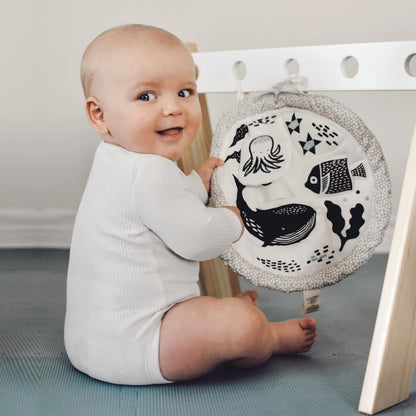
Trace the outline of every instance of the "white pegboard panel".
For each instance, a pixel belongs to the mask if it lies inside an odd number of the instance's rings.
[[[383,42],[314,46],[226,51],[208,52],[201,52],[192,54],[199,71],[198,82],[198,92],[232,92],[237,90],[238,84],[233,68],[237,62],[241,62],[245,65],[246,73],[245,77],[242,81],[242,88],[244,92],[264,91],[269,89],[275,84],[284,80],[288,77],[287,62],[295,59],[299,67],[299,75],[305,78],[302,84],[305,90],[314,91],[370,90],[416,90],[416,41],[400,41],[396,42]],[[344,75],[344,60],[349,57],[354,57],[358,63],[358,73],[351,79]]]

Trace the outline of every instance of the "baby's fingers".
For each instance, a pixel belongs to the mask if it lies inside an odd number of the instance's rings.
[[[209,166],[213,169],[216,169],[214,168],[222,166],[224,165],[224,161],[222,159],[214,157],[212,157],[207,160]]]

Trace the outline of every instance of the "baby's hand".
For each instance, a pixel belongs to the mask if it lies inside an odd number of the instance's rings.
[[[224,163],[221,159],[217,158],[211,157],[200,163],[195,169],[201,178],[209,195],[211,188],[211,179],[215,168],[224,165]]]

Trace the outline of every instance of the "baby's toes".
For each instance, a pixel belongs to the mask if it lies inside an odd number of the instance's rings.
[[[307,333],[317,332],[316,331],[316,323],[315,319],[307,317],[300,320],[299,323],[300,327]]]

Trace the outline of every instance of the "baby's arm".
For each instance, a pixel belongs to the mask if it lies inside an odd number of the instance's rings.
[[[232,243],[238,239],[242,231],[241,221],[236,215],[236,211],[232,212],[228,209],[206,207],[183,174],[174,163],[168,160],[158,159],[150,162],[136,176],[134,186],[134,199],[137,211],[143,224],[157,235],[172,250],[182,257],[191,260],[206,260],[216,257],[225,251]]]
[[[209,195],[210,194],[211,188],[211,182],[213,173],[216,168],[224,165],[224,161],[218,158],[210,157],[204,161],[199,164],[195,169],[202,181]],[[237,216],[240,221],[241,227],[241,233],[238,239],[240,238],[244,230],[244,225],[240,214],[240,210],[235,206],[223,206],[223,208],[226,208],[232,211]]]

